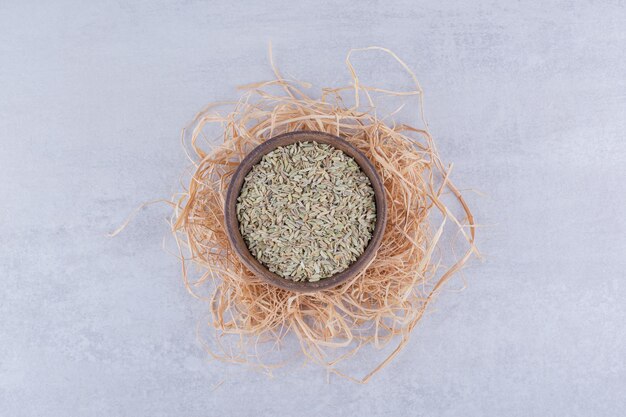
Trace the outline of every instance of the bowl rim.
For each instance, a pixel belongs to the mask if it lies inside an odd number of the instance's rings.
[[[387,220],[387,210],[386,193],[382,179],[372,163],[360,150],[343,138],[325,132],[313,131],[294,131],[272,137],[254,148],[240,163],[234,173],[228,186],[224,209],[224,216],[226,231],[232,250],[247,268],[257,277],[267,283],[283,289],[297,292],[308,293],[333,288],[359,275],[370,263],[374,258],[381,243]],[[236,204],[245,178],[254,165],[260,161],[263,156],[279,147],[290,145],[297,142],[310,142],[312,141],[330,145],[342,151],[355,160],[361,169],[368,177],[374,190],[376,209],[376,224],[370,240],[365,250],[358,259],[342,272],[315,282],[301,281],[297,282],[282,277],[270,271],[251,254],[240,232],[236,211]]]

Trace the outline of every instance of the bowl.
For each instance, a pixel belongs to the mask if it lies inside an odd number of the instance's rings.
[[[243,160],[235,172],[228,187],[224,210],[226,231],[233,250],[240,260],[255,276],[268,283],[286,290],[297,292],[313,292],[332,288],[349,280],[360,274],[374,257],[382,239],[386,223],[386,204],[385,191],[382,180],[371,162],[362,152],[345,140],[337,136],[322,132],[310,131],[298,131],[278,135],[264,142],[252,150]],[[236,212],[237,201],[246,176],[254,166],[261,160],[263,156],[279,147],[290,145],[297,142],[316,142],[329,145],[344,152],[355,160],[363,172],[369,179],[373,188],[376,208],[376,222],[372,236],[365,250],[358,259],[345,270],[330,277],[315,282],[301,281],[296,282],[280,276],[270,271],[251,254],[240,232],[239,223]]]

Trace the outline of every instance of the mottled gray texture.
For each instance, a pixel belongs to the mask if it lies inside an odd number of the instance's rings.
[[[3,0],[0,4],[0,268],[0,414],[8,416],[189,416],[330,415],[613,416],[626,414],[626,285],[625,188],[626,40],[624,1],[580,0],[520,2],[506,1],[356,2],[256,2],[244,7],[227,1],[210,4],[194,1],[88,2]],[[207,307],[184,292],[176,258],[164,254],[160,244],[167,231],[165,206],[147,208],[116,240],[103,237],[140,202],[173,194],[186,161],[178,140],[180,129],[207,101],[233,98],[236,85],[271,77],[266,54],[268,39],[274,42],[278,62],[286,73],[324,85],[347,81],[342,61],[348,48],[378,44],[392,48],[415,69],[427,93],[427,117],[443,158],[455,162],[454,175],[461,187],[482,190],[486,195],[467,194],[481,227],[479,244],[487,259],[466,269],[467,291],[444,293],[417,329],[409,347],[366,387],[333,378],[330,385],[316,368],[290,368],[271,381],[246,369],[208,361],[195,341],[194,326]],[[385,72],[372,65],[361,70],[370,78],[385,77]]]

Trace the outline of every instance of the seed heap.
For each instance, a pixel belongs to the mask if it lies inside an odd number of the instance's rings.
[[[374,192],[368,177],[363,173],[357,163],[343,152],[331,146],[314,142],[299,142],[276,149],[267,154],[251,170],[246,177],[238,199],[237,212],[241,233],[252,255],[270,270],[282,277],[296,281],[317,281],[331,276],[344,270],[363,253],[372,235],[376,219]]]

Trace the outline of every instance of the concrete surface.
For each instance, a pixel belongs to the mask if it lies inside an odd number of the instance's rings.
[[[390,2],[265,2],[133,1],[88,2],[0,1],[0,181],[0,414],[4,416],[253,416],[270,415],[405,416],[617,416],[626,414],[626,227],[626,137],[626,8],[622,0]],[[181,127],[208,101],[234,98],[236,85],[271,77],[266,53],[268,40],[273,40],[278,63],[285,72],[323,86],[348,81],[342,60],[349,48],[376,44],[392,48],[415,69],[426,91],[426,113],[444,159],[455,163],[454,177],[462,188],[476,188],[487,195],[467,194],[482,227],[478,242],[487,259],[465,270],[468,287],[463,293],[445,292],[415,333],[409,347],[367,387],[332,378],[329,385],[322,370],[293,367],[272,380],[244,368],[208,361],[194,339],[195,324],[207,307],[187,295],[180,281],[178,261],[161,250],[169,210],[161,206],[148,207],[117,240],[104,238],[140,202],[172,195],[186,163],[178,138]],[[385,71],[372,64],[361,69],[365,77],[386,77]]]

